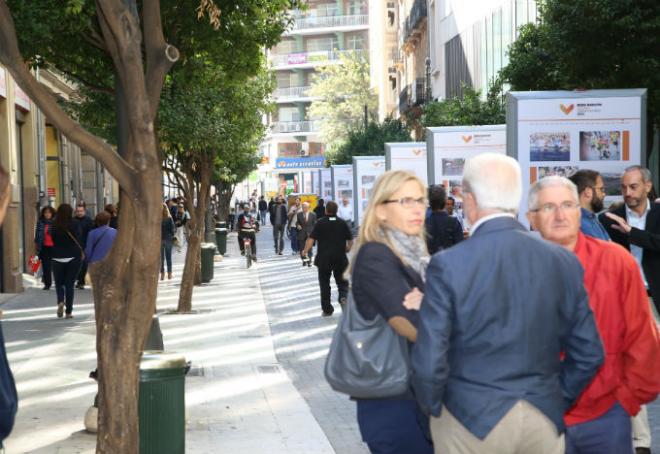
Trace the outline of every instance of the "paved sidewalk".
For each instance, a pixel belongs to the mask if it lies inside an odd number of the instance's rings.
[[[193,304],[194,314],[183,315],[162,313],[160,319],[166,351],[183,353],[193,363],[193,370],[186,380],[187,433],[186,441],[188,453],[307,453],[330,454],[335,452],[306,404],[275,357],[271,334],[256,269],[246,270],[234,240],[229,245],[230,256],[215,265],[215,279],[209,284],[195,289]],[[86,376],[95,367],[94,332],[90,290],[77,291],[73,320],[55,319],[55,293],[30,288],[26,293],[12,298],[2,306],[6,316],[3,323],[10,361],[18,384],[20,399],[16,428],[6,443],[7,453],[68,454],[94,452],[95,436],[83,432],[83,416],[93,399],[97,385]],[[178,295],[178,279],[159,283],[158,311],[164,312],[175,308]],[[181,274],[183,255],[175,255],[175,277]]]

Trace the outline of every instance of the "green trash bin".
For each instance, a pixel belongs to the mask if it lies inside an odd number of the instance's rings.
[[[227,228],[216,228],[215,233],[217,248],[219,254],[224,255],[226,254],[227,246]]]
[[[179,354],[170,354],[153,351],[144,351],[140,365],[139,400],[138,406],[139,423],[140,454],[185,454],[185,376],[187,367],[185,357]]]
[[[202,243],[201,248],[201,277],[202,283],[206,283],[210,282],[213,278],[214,274],[214,257],[216,246],[212,243]]]

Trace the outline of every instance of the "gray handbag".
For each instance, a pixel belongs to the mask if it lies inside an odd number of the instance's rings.
[[[407,340],[396,333],[386,321],[379,315],[370,321],[363,318],[357,309],[352,293],[350,293],[341,319],[334,333],[325,365],[325,378],[334,390],[358,398],[382,398],[400,395],[408,392],[410,379],[410,367]]]

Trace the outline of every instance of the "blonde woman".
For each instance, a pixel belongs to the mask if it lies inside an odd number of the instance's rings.
[[[417,334],[418,312],[423,294],[425,270],[429,260],[424,234],[424,225],[426,205],[426,187],[413,173],[402,171],[389,171],[379,177],[373,189],[360,230],[350,269],[353,296],[358,310],[362,316],[370,320],[380,314],[398,334],[408,339],[411,345],[415,342]],[[410,390],[401,396],[378,399],[356,399],[358,422],[362,436],[372,453],[383,454],[431,454],[433,450],[428,425],[428,418],[422,414]]]

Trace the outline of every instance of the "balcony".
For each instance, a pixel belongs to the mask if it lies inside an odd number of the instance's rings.
[[[319,131],[320,125],[318,121],[308,120],[303,121],[280,121],[272,123],[272,134],[311,133]]]
[[[302,33],[315,29],[330,28],[334,29],[338,28],[340,29],[363,28],[368,27],[369,23],[369,17],[364,13],[359,15],[346,15],[324,16],[297,16],[294,21],[292,28],[286,34]]]
[[[341,55],[346,55],[350,53],[365,55],[365,50],[321,50],[323,51],[298,52],[281,55],[271,54],[270,60],[276,69],[303,68],[309,68],[330,63],[339,63]]]
[[[302,87],[297,87],[279,88],[275,89],[273,94],[276,99],[276,102],[292,102],[293,100],[306,99],[310,98],[309,91],[311,90],[311,86],[300,86]]]
[[[426,0],[415,0],[415,1],[405,22],[404,33],[404,42],[407,42],[418,37],[422,24],[424,24],[427,17],[427,4]]]
[[[414,105],[417,106],[424,104],[426,101],[426,87],[425,78],[418,78],[415,80],[413,98],[414,96]]]

